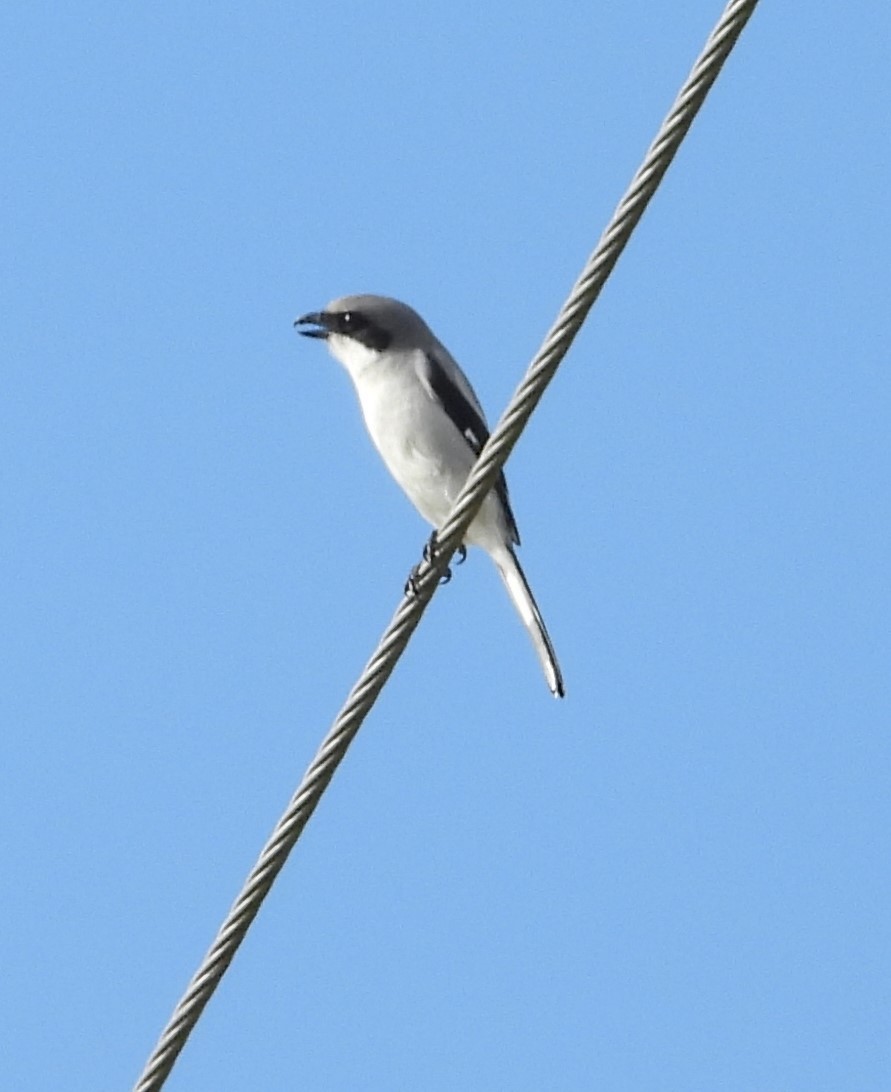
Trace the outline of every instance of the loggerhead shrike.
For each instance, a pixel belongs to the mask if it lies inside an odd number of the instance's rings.
[[[414,309],[394,299],[372,295],[354,295],[335,300],[322,311],[305,314],[294,323],[305,336],[325,339],[332,355],[346,368],[355,386],[368,432],[389,470],[422,516],[437,528],[443,525],[489,434],[481,405],[460,367]],[[502,472],[466,532],[466,544],[482,547],[493,560],[534,645],[552,694],[564,696],[563,678],[545,624],[513,549],[520,541]]]

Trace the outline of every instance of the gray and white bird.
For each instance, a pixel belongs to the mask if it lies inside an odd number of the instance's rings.
[[[303,315],[294,323],[305,336],[325,339],[332,355],[344,366],[352,379],[369,433],[390,472],[422,516],[436,528],[442,527],[489,434],[481,405],[463,371],[420,316],[406,304],[390,298],[372,295],[353,295],[334,300],[324,310]],[[545,624],[514,550],[520,540],[503,472],[464,535],[466,544],[481,547],[492,558],[535,647],[551,692],[561,698],[564,694],[563,678]]]

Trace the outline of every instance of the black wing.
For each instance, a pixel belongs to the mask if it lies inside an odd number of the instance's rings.
[[[464,437],[477,457],[491,434],[478,410],[451,378],[436,357],[428,351],[424,361],[424,376],[431,391],[457,429]],[[519,545],[520,541],[516,523],[511,509],[505,475],[502,470],[495,481],[494,490],[502,503],[508,523],[508,529],[515,544]]]

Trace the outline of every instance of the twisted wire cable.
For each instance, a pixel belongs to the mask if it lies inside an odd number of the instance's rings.
[[[757,0],[730,0],[643,161],[536,356],[481,453],[446,523],[437,534],[437,550],[418,566],[414,594],[404,597],[378,646],[346,700],[228,914],[208,952],[171,1017],[134,1088],[134,1092],[157,1092],[163,1085],[187,1039],[231,961],[265,898],[346,752],[416,628],[450,560],[597,297],[672,160],[722,66],[757,4]]]

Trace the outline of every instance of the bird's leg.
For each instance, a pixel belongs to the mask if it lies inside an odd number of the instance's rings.
[[[419,589],[420,565],[415,565],[410,572],[404,587],[404,593],[406,597],[413,598],[417,596]],[[441,576],[439,582],[440,586],[446,584],[451,581],[452,575],[451,571],[448,567]]]
[[[420,565],[415,565],[410,572],[404,587],[404,593],[407,598],[415,598],[418,593],[418,581],[420,573]]]
[[[433,564],[438,548],[437,532],[434,529],[425,545],[423,551],[423,558],[428,564]]]
[[[438,543],[437,532],[434,530],[424,548],[423,554],[424,560],[432,564],[438,550]],[[463,564],[467,556],[467,546],[462,542],[455,551],[455,555],[457,559],[456,564]]]
[[[434,529],[425,545],[423,551],[423,559],[428,564],[434,564],[438,548],[437,533]],[[409,576],[405,589],[406,595],[417,595],[417,582],[421,566],[415,566]],[[451,580],[452,574],[450,568],[446,568],[440,578],[440,585],[446,584]],[[459,549],[462,554],[461,562],[467,550],[463,546]]]

